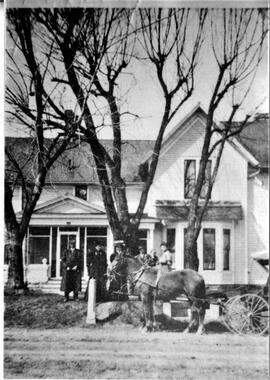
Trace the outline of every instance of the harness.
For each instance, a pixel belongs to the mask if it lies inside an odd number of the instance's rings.
[[[156,288],[159,280],[158,276],[155,284],[149,282],[144,279],[142,281],[141,277],[145,271],[147,269],[151,267],[141,261],[139,257],[138,259],[139,263],[143,265],[139,268],[139,269],[127,274],[120,273],[116,268],[111,268],[111,270],[110,277],[116,281],[116,277],[120,278],[126,278],[128,284],[129,282],[133,288],[134,287],[135,287],[139,280],[148,285],[154,288]],[[122,257],[119,261],[119,265],[121,268],[121,266],[125,261],[125,257]]]

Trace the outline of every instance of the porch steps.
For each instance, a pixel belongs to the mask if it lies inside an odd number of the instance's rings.
[[[42,292],[46,293],[57,294],[63,294],[62,290],[61,292],[60,289],[61,283],[61,279],[49,279],[47,283],[42,284],[40,288]],[[81,293],[84,293],[86,289],[87,285],[87,279],[83,278],[82,281],[82,289]]]

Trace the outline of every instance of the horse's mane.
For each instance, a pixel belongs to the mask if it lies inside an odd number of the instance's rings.
[[[126,254],[122,257],[126,258],[135,259],[138,259],[134,256],[129,254]]]

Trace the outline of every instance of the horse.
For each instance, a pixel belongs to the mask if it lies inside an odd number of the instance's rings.
[[[190,332],[191,328],[198,325],[197,334],[202,334],[204,327],[205,307],[207,303],[205,299],[205,283],[203,277],[192,269],[174,270],[160,275],[159,269],[156,267],[143,266],[137,257],[126,255],[121,257],[116,256],[107,270],[107,277],[106,288],[109,293],[113,282],[122,278],[126,279],[129,288],[133,288],[134,295],[139,295],[143,305],[143,310],[145,322],[145,327],[147,331],[151,331],[155,327],[154,312],[154,304],[155,300],[169,301],[184,294],[190,302],[191,310],[191,317],[187,327],[184,333]]]

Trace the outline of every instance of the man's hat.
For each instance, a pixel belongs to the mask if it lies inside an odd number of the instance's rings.
[[[163,246],[168,247],[168,244],[164,241],[162,241],[160,245],[160,247]]]
[[[125,244],[123,240],[118,240],[114,241],[115,248],[116,247],[125,247]]]

